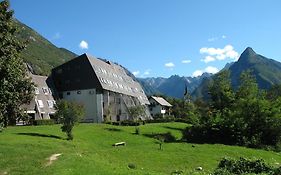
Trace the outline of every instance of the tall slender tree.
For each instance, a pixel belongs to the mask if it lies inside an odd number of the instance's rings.
[[[232,88],[230,80],[230,72],[228,71],[223,71],[218,74],[215,77],[213,82],[209,88],[210,93],[211,97],[211,108],[220,112],[223,113],[223,110],[227,108],[230,108],[234,100],[234,98],[235,96],[233,91]]]
[[[13,15],[13,11],[9,9],[9,1],[5,0],[0,3],[0,129],[7,126],[9,124],[15,124],[16,118],[22,115],[22,111],[20,107],[22,104],[27,103],[32,99],[34,87],[31,81],[27,76],[26,67],[23,60],[20,56],[20,52],[26,47],[16,36],[17,30],[14,23]]]

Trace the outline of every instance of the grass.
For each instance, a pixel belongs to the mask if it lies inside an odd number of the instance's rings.
[[[140,127],[140,135],[135,134],[135,127],[116,126],[101,124],[80,124],[74,128],[74,141],[69,141],[65,140],[66,136],[60,130],[60,125],[46,126],[9,127],[0,134],[0,175],[5,174],[59,174],[125,174],[170,174],[173,172],[183,172],[183,174],[208,174],[213,171],[221,158],[226,157],[237,158],[241,156],[254,159],[262,158],[268,163],[274,166],[281,162],[281,157],[279,153],[262,150],[258,150],[235,146],[228,146],[222,145],[182,143],[183,142],[165,143],[163,146],[163,150],[159,150],[159,145],[155,139],[150,137],[144,136],[160,133],[170,132],[179,139],[181,138],[181,130],[187,126],[185,123],[164,123],[160,124],[147,124]],[[55,161],[50,166],[46,166],[47,158],[58,153],[63,154]],[[111,144],[122,141],[126,141],[126,146],[114,147]],[[203,171],[194,170],[199,166],[203,167]]]

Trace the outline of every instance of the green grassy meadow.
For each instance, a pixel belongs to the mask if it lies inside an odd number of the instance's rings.
[[[181,130],[187,126],[186,123],[173,123],[149,124],[140,126],[140,135],[134,134],[136,127],[126,126],[115,126],[103,124],[80,124],[74,128],[74,141],[65,141],[66,135],[60,131],[60,125],[44,126],[31,126],[9,127],[0,134],[0,175],[9,174],[13,175],[28,174],[50,174],[54,175],[73,174],[106,174],[170,174],[177,171],[186,174],[210,174],[217,165],[220,159],[224,157],[228,157],[237,158],[241,156],[254,159],[262,158],[268,163],[274,166],[278,166],[281,161],[280,153],[273,152],[262,150],[258,150],[235,146],[230,146],[215,144],[196,144],[179,142],[169,143],[164,143],[163,150],[159,150],[159,145],[155,139],[147,136],[147,134],[164,133],[169,131],[180,140],[181,136]],[[59,153],[63,154],[49,166],[46,166],[50,155]],[[127,146],[112,147],[113,143],[125,141]],[[128,168],[128,164],[133,164],[137,167],[133,169]],[[199,166],[203,167],[203,171],[194,170]]]

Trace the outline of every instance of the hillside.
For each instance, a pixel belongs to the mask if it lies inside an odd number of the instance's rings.
[[[263,159],[272,166],[279,166],[281,162],[280,154],[275,152],[269,151],[252,149],[236,146],[229,146],[217,144],[195,144],[178,141],[163,144],[163,150],[159,150],[159,146],[158,141],[152,137],[159,133],[164,133],[171,132],[177,139],[181,139],[181,130],[189,125],[175,122],[171,123],[148,124],[140,126],[141,135],[134,134],[135,126],[115,126],[103,124],[80,124],[74,128],[74,141],[69,141],[65,140],[66,136],[60,130],[60,125],[44,126],[9,127],[0,134],[0,174],[8,174],[19,175],[23,174],[34,175],[43,174],[50,175],[57,174],[62,175],[77,174],[90,175],[94,174],[103,175],[119,174],[126,175],[137,174],[141,175],[146,174],[155,175],[180,174],[201,174],[210,174],[218,164],[219,160],[225,157],[234,158],[244,157],[255,159]],[[115,147],[111,145],[121,141],[126,142],[126,146]],[[62,154],[50,164],[49,157],[55,154]],[[203,167],[203,171],[195,170],[199,166]]]
[[[272,59],[266,58],[266,57],[256,53],[252,48],[248,47],[244,51],[240,56],[237,62],[230,64],[229,64],[222,70],[229,70],[230,72],[230,76],[232,85],[234,89],[238,88],[240,84],[240,76],[242,72],[247,70],[251,70],[258,83],[258,87],[261,89],[269,89],[272,85],[277,84],[281,84],[281,63]],[[193,98],[202,98],[206,99],[207,98],[208,90],[208,86],[211,81],[212,81],[212,77],[208,77],[210,78],[206,78],[192,93]],[[217,75],[212,75],[215,76]]]
[[[52,68],[59,65],[76,56],[77,55],[68,50],[63,48],[59,48],[54,45],[35,31],[29,27],[17,20],[15,20],[15,25],[17,26],[18,30],[18,37],[23,41],[27,41],[27,47],[22,53],[22,57],[24,58],[25,62],[29,63],[33,69],[34,74],[44,75],[48,75],[51,71]]]
[[[177,75],[174,75],[168,78],[164,78],[160,77],[156,78],[138,78],[138,79],[147,95],[161,94],[172,97],[178,98],[182,98],[185,91],[185,87],[187,87],[188,92],[190,93],[199,86],[199,85],[203,79],[210,76],[212,74],[205,73],[201,76],[197,77],[185,77],[183,76],[181,77]]]

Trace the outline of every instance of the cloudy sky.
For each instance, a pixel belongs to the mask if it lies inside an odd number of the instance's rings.
[[[15,17],[35,30],[59,47],[63,47],[77,54],[87,53],[94,56],[108,59],[123,65],[139,77],[168,77],[175,74],[182,76],[198,76],[205,72],[215,73],[224,67],[225,63],[236,61],[245,48],[251,46],[256,52],[271,58],[281,61],[281,0],[214,0],[210,1],[202,0],[93,0],[63,0],[57,1],[53,0],[47,1],[30,0],[26,1],[10,0],[12,7],[15,11]]]

